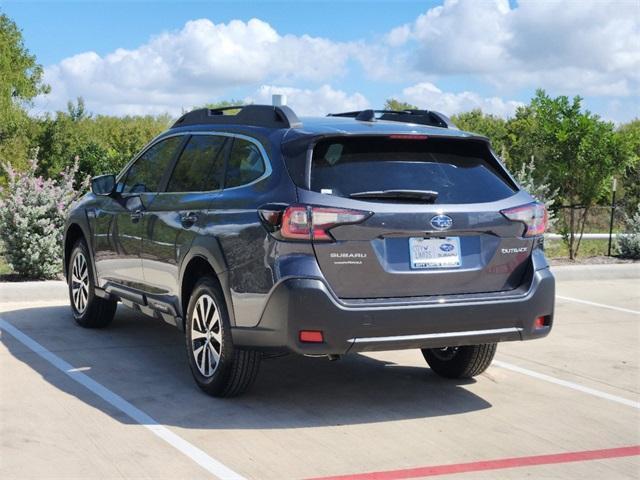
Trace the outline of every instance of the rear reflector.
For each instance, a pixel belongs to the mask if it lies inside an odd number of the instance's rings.
[[[523,236],[528,237],[543,235],[547,227],[548,219],[548,214],[545,205],[536,201],[532,203],[500,211],[508,219],[514,221],[522,222],[526,226]]]
[[[534,327],[537,331],[537,329],[541,329],[546,327],[549,326],[548,317],[544,316],[540,316],[535,319],[534,323]]]
[[[304,330],[299,332],[299,341],[307,343],[323,343],[323,335],[322,331],[312,330]]]

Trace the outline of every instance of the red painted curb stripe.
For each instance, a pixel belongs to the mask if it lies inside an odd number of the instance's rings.
[[[408,469],[324,477],[319,477],[311,480],[396,480],[481,471],[564,463],[634,456],[640,455],[640,445],[597,450],[572,452],[491,460],[466,463],[421,467]]]

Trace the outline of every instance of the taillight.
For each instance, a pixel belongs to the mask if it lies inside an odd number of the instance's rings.
[[[327,232],[332,228],[341,225],[358,223],[363,221],[372,214],[369,212],[337,208],[298,205],[289,207],[283,212],[280,232],[281,236],[286,239],[324,241],[333,241],[333,237]]]
[[[523,222],[526,228],[522,236],[529,237],[542,235],[546,231],[548,220],[548,214],[544,204],[537,202],[536,202],[500,211],[508,220]]]
[[[290,239],[309,240],[310,238],[310,223],[308,207],[304,206],[287,207],[283,214],[281,228],[280,232],[283,237]]]

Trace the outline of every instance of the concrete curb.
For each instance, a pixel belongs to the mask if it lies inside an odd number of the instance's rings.
[[[0,302],[9,303],[31,303],[53,301],[62,301],[67,300],[68,296],[67,286],[66,282],[58,280],[49,280],[47,281],[6,282],[0,283]]]
[[[640,263],[623,263],[621,264],[608,264],[586,265],[568,265],[552,266],[551,269],[557,281],[599,280],[624,279],[640,279]]]

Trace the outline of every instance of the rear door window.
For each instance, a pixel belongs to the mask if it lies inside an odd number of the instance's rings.
[[[211,135],[193,135],[188,142],[177,162],[167,187],[167,192],[193,192],[218,190],[222,188],[224,165],[224,148],[227,137]]]
[[[265,164],[260,150],[257,145],[247,140],[235,137],[229,157],[226,173],[225,188],[229,188],[244,185],[250,183],[259,178],[265,173]]]
[[[395,139],[387,137],[359,137],[355,138],[331,138],[320,141],[314,148],[311,169],[311,189],[318,192],[347,197],[353,194],[364,192],[377,192],[389,190],[409,190],[432,191],[437,193],[435,204],[460,204],[496,201],[513,195],[516,189],[504,172],[490,156],[489,148],[483,142],[445,139]]]

